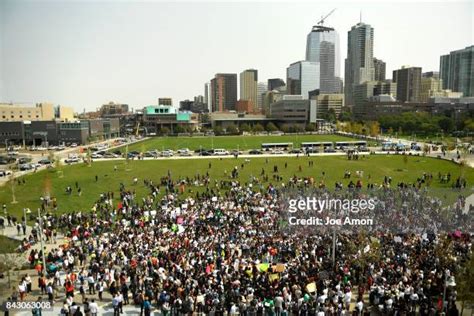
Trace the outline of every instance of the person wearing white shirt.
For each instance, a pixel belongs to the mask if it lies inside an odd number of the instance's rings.
[[[98,305],[95,301],[93,298],[89,304],[89,308],[91,315],[92,316],[97,316],[98,312]]]

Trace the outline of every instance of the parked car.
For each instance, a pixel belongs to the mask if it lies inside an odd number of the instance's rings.
[[[18,159],[18,162],[21,166],[21,164],[25,164],[31,162],[31,158],[27,157],[22,157]]]
[[[151,158],[155,158],[159,156],[154,152],[152,151],[148,151],[146,152],[145,152],[143,156],[146,157]]]
[[[211,151],[203,151],[199,154],[202,156],[212,156],[213,154],[213,152]]]
[[[284,151],[280,149],[274,149],[276,150],[272,150],[271,153],[272,154],[284,154]]]
[[[336,150],[333,148],[325,148],[324,151],[324,153],[336,153]]]
[[[128,153],[128,158],[132,158],[137,157],[140,155],[140,152],[136,151],[132,151]]]
[[[80,162],[80,158],[76,156],[77,157],[71,156],[73,157],[70,157],[66,159],[65,158],[65,163],[69,164],[74,163]]]
[[[51,165],[52,163],[53,162],[48,159],[42,159],[37,162],[41,165]]]
[[[263,154],[263,152],[259,150],[255,149],[254,150],[250,150],[249,153],[251,155],[259,155]]]
[[[92,159],[99,159],[104,158],[104,156],[98,153],[93,153],[91,156]]]
[[[183,148],[178,150],[177,149],[177,153],[181,155],[181,154],[190,152],[188,148]]]
[[[34,169],[34,165],[33,165],[29,163],[23,163],[25,164],[21,164],[19,167],[20,172],[21,171],[25,171]]]
[[[302,152],[302,150],[298,149],[293,149],[289,151],[289,153],[294,154],[301,154]]]
[[[309,147],[310,148],[306,148],[305,151],[306,154],[319,153],[319,150],[317,148],[313,148]]]
[[[178,154],[181,156],[192,156],[192,152],[190,151],[185,151]]]
[[[230,154],[233,155],[241,155],[242,153],[242,151],[236,150],[235,149],[231,151]]]
[[[162,157],[171,157],[173,156],[173,152],[168,150],[164,150],[161,154]]]
[[[0,170],[0,177],[2,177],[7,176],[12,174],[13,173],[9,170]]]
[[[229,154],[229,152],[227,150],[223,149],[214,149],[213,155],[218,156],[230,155]]]

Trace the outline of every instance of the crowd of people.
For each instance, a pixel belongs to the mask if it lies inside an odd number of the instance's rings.
[[[28,256],[32,265],[38,268],[40,290],[51,300],[64,299],[63,315],[97,315],[97,302],[110,301],[116,315],[121,313],[124,305],[135,305],[142,315],[149,315],[155,309],[166,315],[199,313],[221,315],[367,315],[371,313],[375,315],[436,315],[443,308],[451,315],[458,315],[455,287],[448,287],[444,296],[447,278],[451,280],[471,252],[472,214],[463,213],[465,199],[461,196],[447,217],[438,199],[430,197],[422,185],[432,175],[425,175],[416,182],[391,185],[391,178],[385,177],[380,185],[367,185],[368,190],[362,190],[362,182],[358,180],[347,188],[336,183],[337,190],[332,192],[312,178],[292,177],[284,181],[275,166],[273,177],[278,176],[278,182],[272,184],[255,177],[246,182],[239,181],[237,165],[224,181],[212,180],[208,173],[174,180],[170,172],[156,183],[150,179],[133,179],[128,187],[122,182],[118,188],[119,196],[110,190],[99,195],[90,212],[74,212],[57,215],[46,206],[43,220],[45,232],[61,231],[68,239],[68,243],[54,248],[46,254],[46,275],[42,272],[42,251],[32,250]],[[376,200],[376,208],[366,215],[375,218],[374,225],[363,229],[340,230],[334,236],[319,228],[310,227],[297,231],[282,229],[282,221],[287,211],[282,204],[290,188],[295,195],[307,196],[308,192],[319,197],[357,198],[370,197]],[[139,199],[135,191],[137,185],[145,186],[148,194]],[[346,171],[343,178],[350,179],[351,173]],[[268,175],[264,172],[260,175],[268,180]]]

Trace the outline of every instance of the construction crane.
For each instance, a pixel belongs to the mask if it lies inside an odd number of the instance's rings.
[[[320,18],[322,19],[316,23],[318,24],[314,26],[313,25],[312,32],[327,32],[334,31],[334,28],[330,27],[327,27],[323,25],[326,18],[327,18],[337,9],[335,8],[325,16]]]
[[[326,16],[322,17],[320,21],[316,23],[318,24],[316,25],[321,25],[321,27],[324,23],[325,19],[329,17],[336,9],[335,7],[333,10],[329,12]]]

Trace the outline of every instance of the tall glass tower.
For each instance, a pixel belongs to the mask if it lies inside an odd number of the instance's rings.
[[[368,81],[373,81],[375,77],[375,72],[373,60],[373,52],[374,30],[370,25],[361,22],[351,28],[351,29],[348,33],[348,44],[347,57],[345,61],[345,82],[344,87],[345,101],[345,105],[353,105],[353,90],[354,86]]]
[[[306,59],[307,61],[320,63],[320,93],[337,93],[340,89],[339,84],[340,70],[339,47],[339,34],[332,28],[321,25],[315,25],[307,36],[306,55]]]

